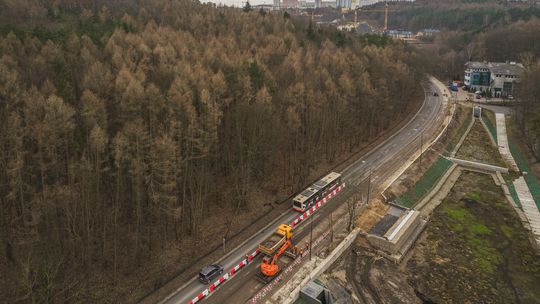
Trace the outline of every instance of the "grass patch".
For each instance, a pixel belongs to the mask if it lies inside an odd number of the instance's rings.
[[[540,186],[537,179],[531,171],[523,154],[517,145],[513,142],[513,138],[509,138],[509,144],[510,150],[513,156],[520,171],[524,172],[528,172],[529,174],[523,176],[527,184],[537,206],[540,211]]]
[[[491,234],[492,231],[486,226],[482,224],[475,224],[471,227],[471,231],[475,234],[480,235],[487,235]]]
[[[487,127],[489,132],[496,143],[497,141],[496,123],[496,119],[495,116],[493,112],[489,110],[483,109],[482,112],[482,119]]]
[[[513,184],[511,176],[507,174],[504,174],[502,175],[508,188],[511,195],[516,205],[520,208],[522,208],[522,206],[516,191],[515,188],[514,184]]]
[[[458,206],[454,206],[450,207],[446,207],[445,206],[444,211],[451,219],[458,220],[464,219],[469,213],[465,209]]]
[[[511,227],[507,225],[501,225],[500,228],[502,233],[508,238],[512,238],[512,237],[514,233],[514,229]]]
[[[466,195],[467,198],[477,201],[481,199],[480,194],[476,192],[468,192]]]
[[[426,244],[415,251],[407,266],[412,273],[413,284],[422,288],[427,297],[438,303],[540,303],[540,259],[536,255],[529,241],[528,235],[515,213],[505,200],[504,194],[489,175],[470,172],[464,172],[440,207],[435,210],[427,230]],[[519,292],[514,292],[517,287]]]
[[[445,148],[443,152],[445,156],[450,156],[450,154],[454,149],[458,143],[462,136],[463,136],[472,120],[472,116],[470,112],[469,108],[464,108],[463,106],[459,106],[459,111],[462,112],[460,115],[465,115],[465,119],[464,120],[459,127],[459,129],[457,133],[448,144]],[[451,127],[456,127],[454,126],[448,126]]]
[[[505,166],[504,162],[496,146],[492,142],[489,137],[490,136],[480,121],[475,121],[475,122],[469,133],[465,139],[462,145],[456,154],[457,158],[499,166]]]

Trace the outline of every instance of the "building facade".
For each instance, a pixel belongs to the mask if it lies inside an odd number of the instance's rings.
[[[514,62],[501,63],[493,62],[467,62],[464,77],[464,84],[468,87],[470,91],[476,92],[477,91],[486,92],[489,96],[496,97],[505,97],[513,94],[515,84],[519,79],[524,70],[524,68],[522,64]]]
[[[352,0],[336,0],[336,7],[339,8],[351,9],[352,4]]]

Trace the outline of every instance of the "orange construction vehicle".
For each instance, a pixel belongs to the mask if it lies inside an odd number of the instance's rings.
[[[276,232],[261,244],[259,248],[264,254],[261,265],[261,272],[258,277],[262,282],[267,283],[273,279],[281,270],[280,266],[278,264],[279,257],[283,254],[292,258],[296,258],[298,254],[298,249],[292,243],[292,227],[283,223],[277,228]]]
[[[284,253],[287,249],[292,247],[292,242],[289,240],[287,240],[272,258],[266,254],[263,258],[261,266],[261,272],[266,276],[272,277],[276,275],[279,271],[279,267],[276,263],[276,262],[280,255]]]

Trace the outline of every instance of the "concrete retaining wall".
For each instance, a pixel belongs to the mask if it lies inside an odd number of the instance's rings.
[[[350,232],[346,237],[330,254],[327,258],[320,262],[318,266],[307,275],[304,278],[293,290],[289,292],[286,288],[282,288],[279,292],[272,296],[272,301],[267,301],[267,303],[279,303],[290,304],[294,303],[299,296],[301,289],[309,282],[315,279],[319,276],[331,266],[351,245],[359,234],[360,230],[361,229],[357,228]],[[304,274],[298,273],[289,281],[294,281],[296,277]],[[286,297],[282,292],[286,293]]]
[[[508,168],[501,167],[487,164],[483,163],[453,158],[448,158],[455,163],[467,168],[471,168],[476,169],[483,171],[487,171],[487,173],[495,172],[508,173]]]

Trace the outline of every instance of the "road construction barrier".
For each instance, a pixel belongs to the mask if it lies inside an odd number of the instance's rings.
[[[192,304],[196,303],[200,301],[211,293],[221,284],[232,277],[235,273],[243,267],[247,265],[261,252],[257,248],[254,252],[246,256],[246,258],[240,262],[233,268],[227,273],[221,277],[207,288],[201,292],[194,298],[187,303]],[[318,202],[312,207],[305,212],[297,218],[291,223],[291,227],[295,228],[294,227],[307,218],[324,205],[340,192],[345,186],[344,182],[332,191],[324,198]]]
[[[198,302],[209,295],[210,293],[214,292],[217,287],[224,282],[232,277],[239,270],[243,267],[247,265],[259,254],[259,250],[257,248],[254,252],[246,256],[246,258],[241,261],[227,273],[221,277],[213,283],[206,289],[201,292],[194,298],[187,303],[189,304],[193,304]]]

